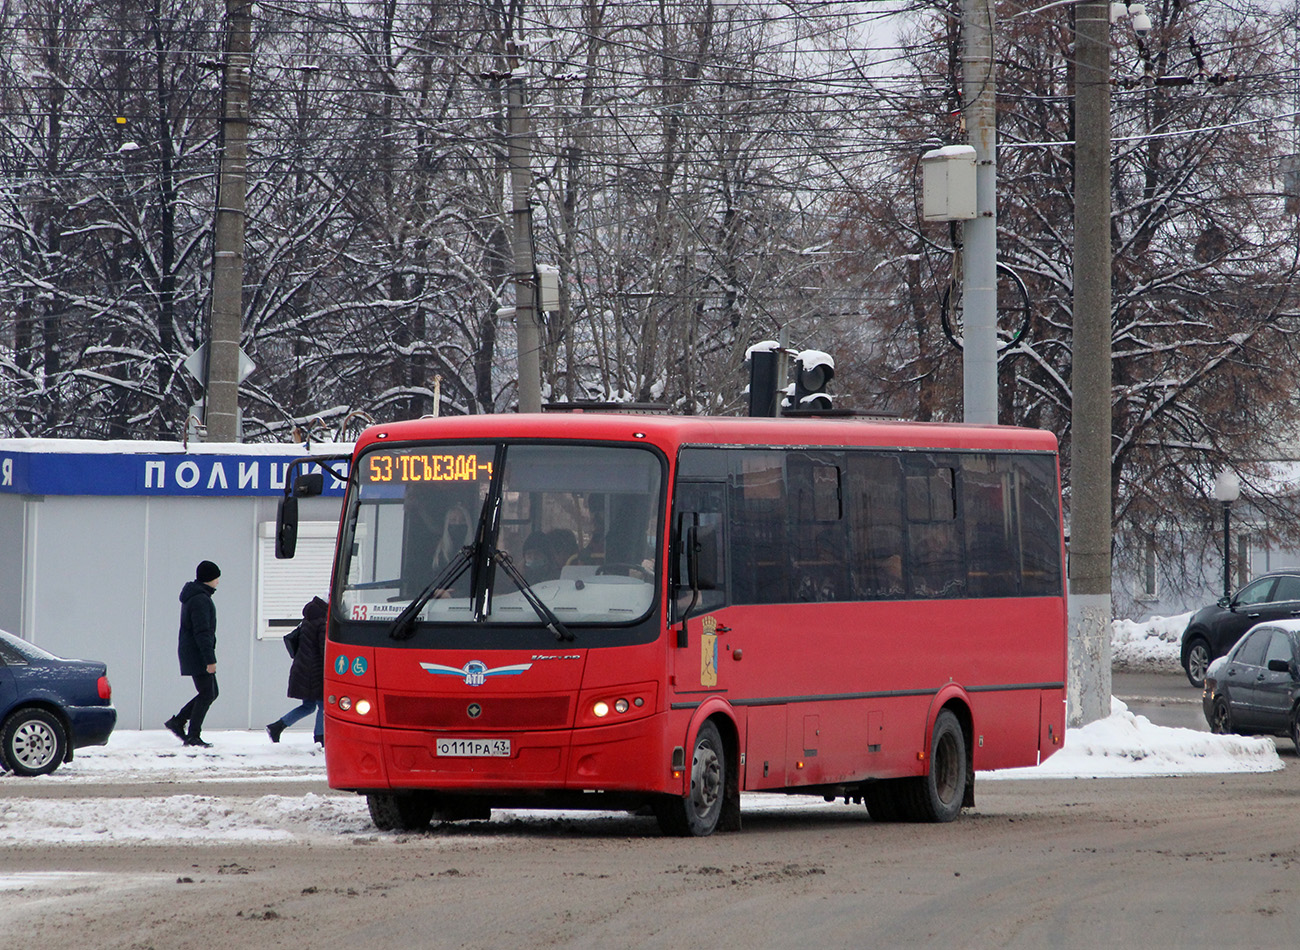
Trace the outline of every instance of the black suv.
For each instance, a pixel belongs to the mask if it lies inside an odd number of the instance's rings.
[[[1226,653],[1248,629],[1258,623],[1300,616],[1300,569],[1288,569],[1266,573],[1248,583],[1229,598],[1221,598],[1215,605],[1204,607],[1193,614],[1181,640],[1181,663],[1191,684],[1199,688],[1203,687],[1206,668],[1212,660]]]

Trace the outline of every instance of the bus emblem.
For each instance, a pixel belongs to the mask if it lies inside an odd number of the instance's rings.
[[[710,616],[705,616],[702,622],[701,649],[701,665],[700,682],[702,686],[712,687],[717,685],[717,667],[718,651],[716,631],[717,627],[716,617]]]
[[[529,669],[532,664],[526,663],[492,668],[488,668],[482,660],[472,660],[459,668],[433,663],[421,662],[420,666],[430,673],[436,675],[448,675],[462,677],[466,686],[483,686],[488,677],[503,675],[517,675]]]

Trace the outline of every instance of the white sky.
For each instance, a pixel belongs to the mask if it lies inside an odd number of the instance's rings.
[[[0,798],[0,843],[105,843],[337,842],[374,834],[363,797],[345,793],[291,792],[293,784],[324,781],[324,757],[307,732],[290,731],[274,746],[263,732],[231,731],[210,733],[213,749],[183,748],[169,732],[117,730],[107,746],[84,749],[53,775],[34,778],[0,775],[7,793],[20,784],[66,786],[72,798]],[[1214,735],[1196,730],[1156,726],[1113,699],[1111,717],[1067,732],[1063,749],[1036,768],[979,774],[979,781],[1170,775],[1272,771],[1284,768],[1272,739]],[[1115,622],[1115,656],[1147,662],[1154,668],[1177,669],[1178,638],[1187,620],[1183,618],[1156,618],[1145,624]],[[125,786],[121,796],[103,795],[107,786],[147,782],[188,782],[202,780],[209,789],[205,794],[134,798]],[[847,807],[815,797],[745,794],[742,809],[747,812]],[[233,781],[267,782],[268,794],[258,797],[222,795],[222,785]],[[494,810],[493,821],[510,821],[528,815],[582,819],[592,813],[522,812]],[[21,877],[0,874],[0,892],[23,886]],[[76,798],[76,787],[95,788],[95,794]]]

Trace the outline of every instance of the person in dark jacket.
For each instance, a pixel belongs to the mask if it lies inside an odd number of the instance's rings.
[[[211,747],[202,737],[202,725],[209,708],[218,695],[216,672],[216,611],[212,599],[221,575],[219,567],[211,561],[203,560],[197,566],[194,580],[186,583],[180,593],[181,615],[178,642],[178,654],[181,675],[192,677],[197,693],[177,714],[163,724],[188,746]]]
[[[265,727],[272,743],[278,743],[282,732],[289,726],[315,712],[314,740],[323,745],[324,740],[323,727],[323,685],[327,604],[321,597],[315,597],[302,608],[303,619],[289,675],[287,696],[301,701],[300,705]]]

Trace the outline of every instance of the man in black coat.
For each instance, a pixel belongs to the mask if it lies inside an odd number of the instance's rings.
[[[288,696],[301,701],[300,705],[265,727],[272,742],[278,743],[285,728],[315,712],[314,740],[323,745],[323,707],[324,689],[323,685],[327,604],[321,597],[315,597],[302,608],[303,621],[299,628],[300,632],[288,679]]]
[[[201,730],[206,713],[218,695],[216,675],[216,610],[211,598],[218,585],[221,572],[215,563],[203,559],[196,568],[195,580],[185,583],[179,598],[182,605],[178,642],[178,653],[181,675],[192,677],[197,693],[177,714],[166,721],[164,725],[188,746],[211,747],[202,737]]]

